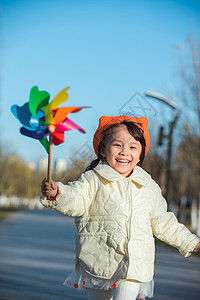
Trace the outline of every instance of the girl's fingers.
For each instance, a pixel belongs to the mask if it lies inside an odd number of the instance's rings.
[[[57,189],[57,185],[56,182],[52,181],[51,182],[51,186],[48,182],[46,178],[42,180],[41,187],[41,191],[44,196],[48,196],[56,194]]]
[[[57,186],[56,181],[55,183],[52,179],[51,184],[48,183],[47,178],[44,178],[41,183],[41,192],[44,196],[48,196],[53,197],[56,195],[57,191]]]

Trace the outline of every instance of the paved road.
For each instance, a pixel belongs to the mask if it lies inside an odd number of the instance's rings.
[[[69,272],[73,270],[74,266],[75,232],[75,227],[72,219],[61,215],[54,211],[46,210],[19,211],[12,215],[13,216],[0,224],[0,299],[32,300],[38,299],[72,300],[87,299],[86,295],[63,287],[62,283]],[[195,300],[200,299],[200,257],[194,256],[187,259],[183,257],[176,251],[164,248],[157,248],[155,278],[155,295],[154,300]]]

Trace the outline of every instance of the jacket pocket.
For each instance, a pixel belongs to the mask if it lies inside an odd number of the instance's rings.
[[[76,243],[77,260],[84,269],[87,272],[93,275],[98,277],[109,278],[109,250],[107,244],[107,235],[105,232],[101,233],[89,234],[85,233],[81,233],[77,234]]]

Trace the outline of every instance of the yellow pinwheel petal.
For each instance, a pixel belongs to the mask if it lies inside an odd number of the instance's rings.
[[[67,92],[67,90],[71,87],[66,87],[68,88],[65,88],[57,94],[51,102],[46,106],[45,113],[45,121],[48,123],[55,123],[53,118],[53,114],[52,110],[58,108],[58,106],[62,103],[63,103],[67,100],[69,96]]]

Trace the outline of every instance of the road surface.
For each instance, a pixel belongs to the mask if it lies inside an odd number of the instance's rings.
[[[30,210],[18,211],[5,221],[0,223],[0,300],[19,300],[49,300],[53,299],[58,300],[78,300],[87,299],[86,293],[81,293],[64,287],[62,284],[67,276],[74,268],[75,248],[75,227],[72,218],[66,217],[54,211],[46,210]],[[155,295],[154,300],[195,300],[200,299],[200,256],[193,256],[189,258],[184,258],[176,251],[166,248],[158,247],[156,251],[155,284]]]

